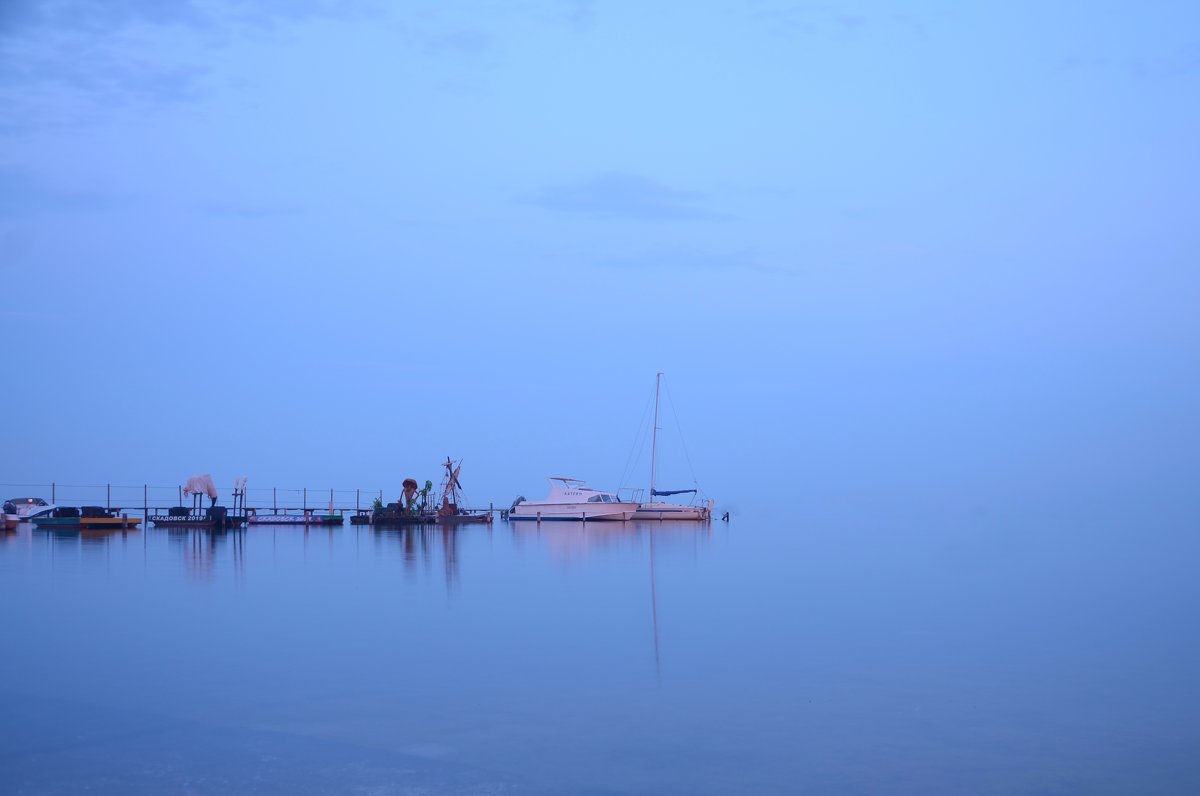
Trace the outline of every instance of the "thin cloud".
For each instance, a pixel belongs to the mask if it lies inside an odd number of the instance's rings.
[[[818,2],[780,2],[776,0],[758,0],[750,5],[755,15],[771,24],[780,33],[814,36],[831,34],[842,37],[859,35],[868,25],[867,16],[849,10],[844,6]]]
[[[649,178],[629,173],[612,172],[579,182],[550,186],[528,201],[548,210],[605,219],[657,220],[710,220],[725,217],[703,206],[704,195],[697,192],[673,188]]]
[[[846,41],[874,35],[886,34],[919,35],[924,26],[918,18],[900,8],[874,7],[861,2],[815,2],[811,0],[751,0],[748,6],[750,14],[761,22],[767,24],[774,33],[787,37],[821,38]]]
[[[0,104],[20,110],[0,122],[0,132],[15,134],[51,126],[75,126],[92,121],[107,108],[139,105],[164,106],[193,101],[204,96],[204,80],[210,72],[207,52],[246,30],[276,29],[290,23],[320,18],[353,19],[373,14],[379,5],[373,0],[261,0],[251,3],[224,1],[207,3],[175,0],[0,0]]]
[[[428,36],[424,43],[425,50],[433,54],[453,57],[472,56],[490,52],[495,46],[492,38],[479,30],[463,28],[435,34]]]
[[[1167,80],[1190,75],[1200,71],[1200,42],[1193,42],[1169,52],[1131,55],[1126,57],[1117,57],[1097,54],[1072,56],[1061,59],[1057,64],[1061,72],[1085,72],[1089,71],[1121,73],[1138,80]]]
[[[10,167],[0,166],[0,218],[42,212],[89,212],[111,208],[129,202],[127,198],[114,196],[92,191],[64,190],[39,180],[27,171]]]
[[[209,201],[192,204],[192,209],[198,214],[216,218],[244,219],[249,220],[280,217],[295,214],[301,210],[299,206],[285,204],[220,201]]]
[[[743,272],[770,273],[778,272],[778,268],[763,263],[755,255],[744,252],[717,253],[688,251],[660,251],[642,253],[630,256],[600,260],[595,264],[603,268],[632,271],[671,271],[697,273]]]

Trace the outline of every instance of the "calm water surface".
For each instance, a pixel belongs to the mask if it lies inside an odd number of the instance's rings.
[[[0,538],[3,654],[0,658],[0,780],[6,793],[108,792],[635,793],[1041,794],[1200,793],[1200,609],[1195,532],[1112,521],[1004,524],[981,517],[937,521],[847,509],[844,514],[786,520],[739,516],[729,525],[498,523],[491,527],[407,529],[259,527],[220,535],[150,529],[109,535],[52,534],[28,527]]]

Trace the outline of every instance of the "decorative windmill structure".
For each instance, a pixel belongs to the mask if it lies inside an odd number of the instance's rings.
[[[438,517],[456,516],[459,512],[459,505],[462,487],[459,478],[462,461],[456,463],[448,456],[446,461],[442,465],[446,471],[442,484],[442,493],[438,513]]]

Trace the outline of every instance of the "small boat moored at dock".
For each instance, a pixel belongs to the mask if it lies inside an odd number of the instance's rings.
[[[246,477],[236,478],[232,494],[233,508],[215,504],[219,494],[210,474],[189,477],[186,486],[181,489],[181,497],[192,497],[192,506],[178,505],[166,509],[156,508],[148,510],[147,521],[157,527],[172,528],[220,530],[239,529],[246,525],[248,511],[246,507]],[[203,495],[210,499],[209,508],[203,508]]]
[[[256,509],[250,509],[247,518],[248,525],[290,525],[313,526],[341,526],[344,522],[344,516],[340,513],[318,511],[314,509],[291,510],[285,509],[268,511],[260,514]]]
[[[418,482],[412,478],[405,478],[402,484],[402,493],[401,500],[384,505],[378,500],[374,509],[368,515],[358,514],[351,522],[358,525],[362,516],[368,517],[368,524],[390,526],[435,524],[437,520],[436,513],[429,504],[428,496],[433,487],[432,481],[427,480],[423,488],[419,487]]]
[[[141,517],[132,517],[98,506],[85,506],[80,508],[70,507],[56,507],[50,513],[34,517],[32,521],[37,529],[57,530],[86,529],[92,530],[101,529],[111,530],[136,528],[142,521]]]
[[[605,520],[610,521],[625,521],[633,518],[639,506],[636,502],[621,500],[615,493],[599,490],[585,486],[585,482],[579,479],[560,477],[549,477],[551,489],[549,494],[543,501],[529,501],[522,497],[516,498],[508,512],[508,520],[525,520],[544,521],[548,520],[585,521]]]
[[[183,506],[177,506],[166,509],[151,509],[148,518],[149,523],[157,527],[207,529],[220,529],[241,528],[247,521],[246,515],[230,514],[225,506],[213,506],[206,509]]]
[[[437,520],[436,514],[429,510],[412,510],[405,508],[400,502],[392,502],[381,508],[376,509],[369,514],[369,525],[411,525],[436,524]]]

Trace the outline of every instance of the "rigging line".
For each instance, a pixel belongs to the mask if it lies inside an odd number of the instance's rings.
[[[646,430],[646,416],[644,412],[635,437],[634,443],[621,478],[619,484],[620,488],[625,488],[628,480],[633,478],[633,474],[641,459],[645,446],[645,442],[647,437]],[[635,487],[630,486],[631,489]]]
[[[686,444],[682,430],[670,391],[669,386],[667,386],[666,391],[671,411],[676,423],[677,431],[679,435],[681,445],[692,476],[693,483],[699,488],[700,486],[696,477],[695,473]]]
[[[619,488],[624,488],[627,478],[632,476],[633,469],[641,459],[641,453],[644,449],[646,425],[650,407],[653,401],[653,396],[651,395],[644,410],[628,457],[619,482]]]

